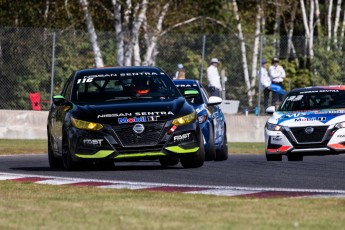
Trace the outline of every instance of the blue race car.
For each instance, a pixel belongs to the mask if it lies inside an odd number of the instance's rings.
[[[204,137],[204,144],[206,155],[206,160],[213,160],[220,161],[228,159],[228,146],[226,132],[226,124],[224,115],[218,105],[223,101],[220,97],[213,96],[209,97],[204,87],[196,80],[173,80],[174,83],[180,91],[181,93],[194,108],[196,110],[201,129]]]

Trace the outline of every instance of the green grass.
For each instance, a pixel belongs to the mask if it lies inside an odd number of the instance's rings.
[[[6,181],[0,181],[0,188],[1,197],[0,202],[0,229],[108,229],[226,229],[343,229],[345,225],[345,199],[314,199],[310,198],[304,199],[261,199],[228,197],[174,193],[125,190],[103,189],[91,187],[81,187],[42,185],[30,183],[21,183]]]
[[[11,154],[22,154],[43,153],[47,153],[47,140],[22,140],[4,139],[0,139],[0,155]],[[250,154],[264,154],[264,143],[254,143],[240,142],[242,143],[237,142],[237,143],[228,143],[229,149],[229,154],[239,154],[243,153]]]
[[[306,198],[280,198],[262,199],[214,196],[195,194],[169,193],[159,192],[107,189],[91,187],[82,187],[43,185],[31,183],[21,183],[9,181],[0,181],[0,229],[47,229],[51,230],[58,229],[164,229],[255,229],[344,229],[345,223],[345,199],[339,198],[320,199]],[[6,154],[27,153],[46,153],[46,140],[0,140],[1,154]],[[263,143],[229,143],[230,153],[260,153]]]
[[[24,154],[43,153],[47,153],[47,140],[25,140],[5,139],[0,139],[0,155],[13,154]]]

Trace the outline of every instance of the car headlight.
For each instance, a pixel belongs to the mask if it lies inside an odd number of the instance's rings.
[[[207,115],[203,114],[205,115],[198,116],[198,122],[201,123],[205,122],[207,119]]]
[[[338,123],[333,127],[340,129],[341,128],[345,128],[345,122],[340,122],[342,123]]]
[[[266,128],[271,131],[281,131],[283,130],[283,126],[278,125],[276,124],[266,123]]]
[[[172,121],[172,124],[178,126],[186,125],[190,123],[195,121],[197,116],[195,111],[187,115],[177,118]]]
[[[71,122],[74,127],[80,129],[88,130],[92,130],[96,131],[102,129],[103,127],[104,126],[98,123],[91,122],[79,120],[72,117],[71,118]]]

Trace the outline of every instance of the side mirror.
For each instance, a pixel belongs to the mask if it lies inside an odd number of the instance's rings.
[[[52,98],[53,100],[53,104],[56,106],[60,106],[64,104],[66,102],[64,96],[60,95],[56,95]]]
[[[266,109],[266,113],[272,115],[275,111],[275,106],[270,106]]]
[[[222,98],[215,96],[211,96],[210,98],[209,96],[208,103],[206,104],[211,105],[217,105],[222,103]]]

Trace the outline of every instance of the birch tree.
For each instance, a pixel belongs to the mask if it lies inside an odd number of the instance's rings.
[[[241,25],[239,13],[236,0],[232,0],[233,11],[235,18],[237,26],[238,34],[238,36],[240,40],[241,53],[242,61],[242,65],[244,76],[244,81],[246,86],[248,98],[248,104],[249,106],[253,106],[253,96],[251,88],[252,88],[251,83],[249,76],[249,72],[248,67],[246,53],[246,46],[242,29],[242,25]]]
[[[251,81],[250,83],[251,87],[251,91],[250,95],[254,96],[255,94],[255,88],[257,76],[257,63],[259,51],[259,47],[261,31],[262,12],[262,8],[260,3],[257,3],[257,10],[255,23],[254,36],[253,52],[252,61],[252,66]]]
[[[331,50],[330,49],[331,42],[331,38],[332,34],[331,36],[332,22],[332,10],[333,0],[329,0],[328,10],[327,19],[327,32],[328,30],[327,37],[327,51]]]
[[[288,9],[291,13],[290,20],[284,20],[284,26],[288,36],[288,43],[286,60],[287,62],[289,57],[290,58],[292,52],[292,56],[295,58],[295,62],[297,63],[298,66],[299,62],[294,45],[292,39],[293,37],[294,25],[296,18],[296,14],[298,5],[298,1],[293,1],[292,5]]]
[[[337,0],[336,12],[334,21],[333,36],[333,42],[336,47],[337,47],[338,37],[338,29],[339,25],[340,17],[341,6],[342,0]]]
[[[339,45],[341,48],[343,43],[345,31],[345,10],[343,11],[343,15],[342,26],[340,36],[340,43]]]
[[[87,28],[90,42],[91,42],[94,55],[95,66],[98,67],[102,67],[104,66],[100,48],[98,44],[96,31],[94,26],[92,18],[89,12],[87,0],[80,0],[80,3],[82,7],[85,17],[85,21]]]

